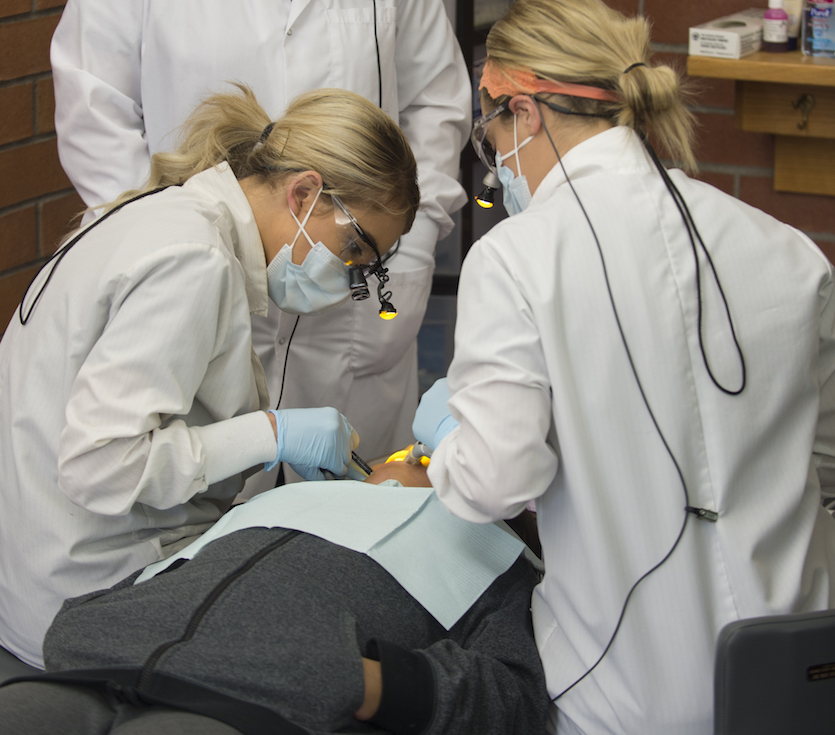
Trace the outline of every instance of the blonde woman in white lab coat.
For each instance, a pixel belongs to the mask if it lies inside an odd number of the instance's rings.
[[[231,79],[248,83],[271,116],[280,116],[290,100],[304,91],[322,87],[348,88],[377,104],[403,128],[418,161],[422,205],[412,228],[389,261],[391,284],[398,294],[396,320],[381,321],[373,302],[348,302],[322,316],[297,318],[272,308],[268,318],[254,317],[255,346],[265,368],[271,397],[277,401],[284,380],[283,407],[334,406],[345,414],[363,437],[363,456],[369,459],[393,452],[412,440],[410,427],[418,397],[416,342],[431,286],[435,244],[453,228],[449,214],[462,205],[465,196],[458,182],[459,154],[469,132],[472,102],[471,80],[441,0],[250,0],[206,2],[202,0],[68,0],[53,39],[51,56],[56,92],[56,124],[59,152],[64,169],[88,206],[96,206],[144,180],[152,154],[176,147],[175,130],[199,100]],[[246,492],[274,486],[275,470],[270,478],[252,477]]]
[[[641,136],[663,144],[670,157],[692,166],[691,125],[673,69],[650,61],[648,24],[641,18],[628,19],[595,0],[517,0],[487,38],[488,59],[481,85],[484,117],[474,124],[473,143],[503,183],[503,197],[513,215],[473,246],[461,271],[454,358],[447,378],[422,399],[415,424],[415,436],[435,447],[428,476],[446,507],[467,520],[485,522],[516,515],[535,499],[546,573],[531,604],[535,633],[555,708],[558,734],[707,735],[713,732],[713,661],[716,638],[723,625],[741,618],[826,609],[835,605],[835,523],[820,502],[835,495],[835,305],[832,266],[807,236],[678,170],[666,172]]]
[[[171,554],[218,519],[256,467],[285,460],[306,478],[321,477],[320,467],[343,476],[358,438],[347,420],[334,407],[271,411],[264,372],[252,348],[250,316],[266,314],[269,301],[297,315],[332,308],[350,297],[347,261],[360,267],[378,260],[412,224],[419,203],[416,164],[403,133],[384,113],[362,97],[343,90],[318,90],[294,100],[280,120],[272,121],[244,87],[238,94],[212,96],[190,117],[179,152],[155,156],[149,183],[143,192],[127,192],[78,238],[71,238],[35,278],[0,343],[0,538],[0,644],[30,664],[40,666],[42,636],[64,599],[113,584],[132,571]]]

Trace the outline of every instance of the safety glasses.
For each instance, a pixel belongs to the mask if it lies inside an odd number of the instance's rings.
[[[481,116],[474,122],[471,137],[471,142],[476,154],[481,161],[492,173],[496,174],[496,168],[495,159],[496,151],[486,138],[487,131],[491,122],[507,109],[507,105],[502,104],[486,115]]]
[[[379,315],[387,321],[396,317],[397,311],[391,302],[391,292],[384,290],[389,279],[388,270],[383,265],[378,248],[371,237],[367,235],[339,196],[328,192],[334,204],[334,215],[340,246],[340,257],[349,268],[351,296],[354,301],[368,299],[369,293],[365,278],[372,274],[378,279],[377,294],[380,301]]]
[[[365,276],[376,272],[380,265],[381,258],[377,246],[370,237],[364,231],[342,200],[336,195],[328,192],[334,204],[334,215],[340,250],[340,257],[347,266],[360,266]]]

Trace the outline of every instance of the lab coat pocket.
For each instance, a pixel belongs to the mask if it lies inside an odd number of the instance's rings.
[[[377,0],[376,5],[376,25],[373,5],[357,8],[332,8],[327,11],[327,17],[330,47],[333,58],[333,86],[354,91],[382,107],[396,121],[398,117],[398,105],[395,63],[396,8],[391,0]],[[382,99],[381,103],[378,75],[378,60],[382,83]]]
[[[381,374],[397,365],[415,341],[423,320],[432,283],[433,265],[404,272],[389,271],[390,278],[384,290],[391,292],[391,300],[398,312],[394,320],[387,321],[379,317],[380,304],[375,297],[358,303],[354,311],[354,325],[351,347],[351,370],[355,377]],[[369,285],[375,286],[373,277]]]

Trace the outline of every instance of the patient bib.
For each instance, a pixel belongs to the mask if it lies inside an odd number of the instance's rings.
[[[302,531],[369,556],[382,566],[448,631],[493,582],[513,564],[524,547],[524,543],[492,524],[474,524],[459,518],[445,509],[431,488],[404,488],[394,480],[377,485],[353,481],[320,481],[285,485],[259,495],[229,511],[205,534],[175,555],[146,567],[134,584],[144,582],[167,568],[178,559],[191,559],[205,546],[218,538],[242,529],[257,527],[277,527]]]

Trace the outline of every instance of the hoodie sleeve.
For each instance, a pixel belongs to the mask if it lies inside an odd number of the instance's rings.
[[[533,636],[530,609],[531,593],[537,581],[535,571],[521,557],[505,574],[498,578],[450,633],[450,637],[421,650],[409,650],[388,641],[376,639],[369,642],[368,656],[380,659],[383,685],[380,707],[370,722],[397,735],[469,735],[475,731],[483,735],[529,735],[545,732],[549,703],[544,676]]]

